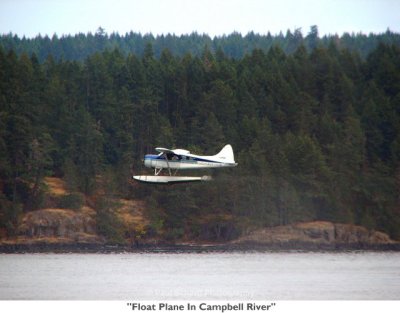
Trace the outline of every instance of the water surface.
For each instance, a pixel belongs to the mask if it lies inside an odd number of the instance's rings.
[[[69,300],[187,300],[267,300],[400,300],[400,252],[307,253],[299,252],[257,252],[251,253],[229,252],[224,253],[132,253],[108,254],[0,254],[0,299]]]

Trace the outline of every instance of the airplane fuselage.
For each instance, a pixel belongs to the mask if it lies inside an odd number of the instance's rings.
[[[217,168],[226,167],[233,167],[237,165],[236,163],[232,163],[215,160],[205,157],[197,156],[193,155],[189,156],[176,156],[166,159],[164,155],[152,155],[150,154],[145,156],[144,165],[149,168],[164,169],[168,168],[173,169],[181,170],[188,169]]]

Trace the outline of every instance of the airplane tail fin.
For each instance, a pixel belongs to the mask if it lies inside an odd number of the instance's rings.
[[[218,158],[223,160],[228,163],[235,163],[233,150],[231,145],[229,144],[227,145],[225,145],[220,152],[216,155],[214,155]]]

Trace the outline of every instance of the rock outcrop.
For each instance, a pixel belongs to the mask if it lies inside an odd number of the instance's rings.
[[[396,245],[398,242],[391,240],[387,234],[377,231],[369,230],[364,227],[347,224],[338,224],[322,221],[315,221],[282,226],[259,229],[242,236],[236,240],[231,244],[245,246],[265,246],[295,249],[312,248],[325,248],[329,249],[342,248],[372,248],[382,246]]]
[[[96,234],[95,211],[87,207],[83,207],[77,211],[66,209],[52,208],[39,210],[30,212],[24,215],[18,229],[18,236],[15,241],[33,244],[37,242],[44,243],[103,243],[105,240]]]

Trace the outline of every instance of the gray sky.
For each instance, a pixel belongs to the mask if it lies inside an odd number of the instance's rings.
[[[280,30],[285,34],[288,28],[292,31],[297,28],[301,28],[304,36],[308,33],[311,25],[317,25],[320,35],[336,33],[341,36],[344,32],[381,33],[389,29],[400,33],[400,0],[112,0],[0,0],[0,35],[11,32],[20,36],[34,37],[38,34],[52,36],[55,32],[57,35],[95,32],[101,25],[109,34],[115,31],[122,35],[130,31],[145,33],[162,34],[173,33],[177,35],[190,33],[194,31],[212,36],[232,33],[236,31],[244,35],[250,31],[265,34],[269,31],[273,34],[278,34]]]

